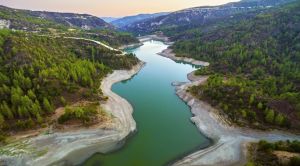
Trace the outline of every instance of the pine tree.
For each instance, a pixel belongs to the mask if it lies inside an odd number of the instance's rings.
[[[12,112],[6,102],[7,101],[3,101],[3,102],[0,109],[1,109],[1,111],[2,115],[9,119],[13,119],[14,117]]]
[[[5,121],[3,116],[0,112],[0,129],[2,129],[4,127]]]
[[[44,109],[48,112],[52,112],[53,110],[53,109],[50,103],[47,98],[44,98],[43,101],[43,105]]]
[[[32,92],[34,91],[30,89],[27,93],[27,94],[31,100],[35,100],[36,98],[36,96],[34,92]]]

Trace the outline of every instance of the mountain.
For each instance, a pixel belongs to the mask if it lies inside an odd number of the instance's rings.
[[[80,37],[87,38],[100,41],[115,47],[119,46],[138,42],[138,40],[131,35],[127,33],[117,31],[112,25],[105,22],[101,19],[94,16],[83,14],[61,13],[50,12],[34,11],[16,9],[0,6],[0,29],[4,28],[29,32],[39,33],[40,35],[74,37]]]
[[[122,29],[122,27],[124,27],[128,25],[132,24],[139,21],[144,21],[150,19],[157,18],[155,17],[163,16],[169,14],[168,12],[161,12],[163,13],[147,14],[141,14],[132,16],[128,16],[118,19],[115,20],[110,23],[117,27]]]
[[[260,9],[264,9],[280,5],[291,1],[293,0],[243,0],[239,2],[224,4],[226,5],[216,6],[198,7],[186,9],[178,11],[165,15],[150,19],[144,20],[129,24],[121,28],[127,31],[131,32],[137,35],[141,35],[148,34],[152,33],[156,31],[163,31],[167,32],[171,29],[177,29],[181,28],[184,30],[187,28],[204,25],[209,22],[213,22],[217,19],[223,19],[232,17],[236,14]]]
[[[62,13],[55,12],[39,11],[35,11],[15,9],[9,8],[4,6],[0,6],[0,20],[10,21],[10,27],[13,29],[21,29],[25,30],[30,29],[35,30],[38,28],[53,26],[53,24],[58,24],[64,26],[85,29],[83,30],[100,29],[113,29],[112,25],[107,23],[103,20],[95,16],[90,15],[86,14]]]
[[[112,23],[111,22],[116,20],[121,18],[113,17],[99,17],[108,23]]]

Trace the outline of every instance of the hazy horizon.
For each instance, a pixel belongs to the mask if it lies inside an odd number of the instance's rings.
[[[170,12],[187,8],[201,6],[209,6],[225,4],[226,3],[239,1],[237,0],[213,0],[209,1],[197,0],[164,0],[166,1],[154,0],[151,1],[147,0],[141,0],[137,1],[133,0],[112,0],[108,1],[100,0],[92,0],[88,3],[81,0],[64,0],[63,2],[60,0],[43,1],[29,0],[1,0],[0,5],[6,6],[19,9],[23,9],[43,11],[64,12],[80,13],[85,14],[89,14],[94,15],[100,17],[120,17],[139,14],[143,14],[163,12]]]

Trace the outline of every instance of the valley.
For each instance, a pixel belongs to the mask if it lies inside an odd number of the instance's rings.
[[[243,0],[222,5],[193,7],[176,11],[115,17],[99,17],[87,14],[16,9],[0,5],[0,161],[0,165],[81,165],[88,166],[101,164],[109,166],[126,165],[152,166],[169,165],[243,165],[247,166],[274,165],[292,166],[300,164],[300,102],[300,30],[300,4],[298,0]]]

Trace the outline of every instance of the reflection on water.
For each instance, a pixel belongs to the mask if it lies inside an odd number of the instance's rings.
[[[130,51],[138,55],[136,56],[147,64],[136,76],[129,80],[113,85],[113,91],[121,96],[130,102],[134,109],[134,118],[137,123],[137,133],[128,139],[122,148],[109,154],[96,154],[86,161],[83,165],[89,166],[93,165],[116,166],[158,166],[165,165],[171,161],[185,154],[202,147],[206,147],[210,144],[209,140],[204,137],[190,120],[191,114],[188,106],[176,96],[174,87],[170,86],[172,82],[177,81],[181,82],[188,81],[186,75],[191,71],[195,70],[195,66],[184,63],[177,63],[171,60],[156,54],[167,48],[167,46],[161,42],[153,41],[148,41],[142,46]]]

